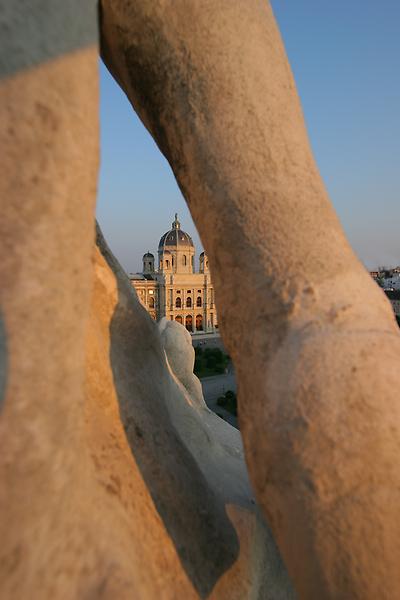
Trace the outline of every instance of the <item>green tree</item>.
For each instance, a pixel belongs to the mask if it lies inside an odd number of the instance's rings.
[[[209,355],[206,359],[206,367],[210,369],[215,369],[216,365],[216,360],[214,356],[213,355]]]
[[[218,406],[222,406],[222,407],[226,406],[227,402],[226,397],[224,396],[220,396],[217,400],[217,402],[216,402]]]

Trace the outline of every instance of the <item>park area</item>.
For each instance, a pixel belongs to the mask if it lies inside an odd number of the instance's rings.
[[[237,403],[236,392],[226,387],[231,384],[234,377],[230,360],[230,357],[219,348],[203,348],[200,346],[195,348],[195,359],[194,372],[199,378],[203,380],[202,384],[204,396],[208,406],[224,419],[228,413],[235,418],[232,424],[237,427],[236,416],[237,418]]]
[[[195,357],[194,372],[197,377],[201,378],[219,375],[226,373],[231,358],[223,352],[220,348],[203,348],[200,346],[195,348]]]

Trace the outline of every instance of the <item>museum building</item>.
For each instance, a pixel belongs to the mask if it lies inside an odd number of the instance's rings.
[[[129,275],[132,285],[135,289],[142,304],[155,320],[159,320],[163,317],[176,321],[184,325],[189,332],[213,332],[218,329],[218,323],[214,297],[214,293],[207,256],[202,252],[199,258],[199,271],[195,272],[195,248],[191,237],[182,230],[176,214],[170,230],[161,237],[158,248],[158,270],[155,269],[155,256],[148,251],[143,257],[143,272]]]

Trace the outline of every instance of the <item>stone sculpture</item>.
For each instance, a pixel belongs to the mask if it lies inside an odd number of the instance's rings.
[[[168,362],[172,372],[183,386],[186,390],[189,403],[195,403],[198,407],[206,408],[203,396],[201,384],[199,380],[194,374],[193,369],[194,369],[195,353],[190,335],[186,328],[175,321],[170,321],[165,317],[160,320],[158,325],[162,341]]]
[[[32,3],[4,3],[0,8],[0,138],[3,173],[0,182],[3,209],[0,222],[1,288],[0,384],[5,390],[0,421],[2,448],[0,459],[1,502],[0,595],[6,598],[177,598],[286,598],[293,594],[268,529],[252,501],[236,434],[203,407],[193,380],[179,373],[170,350],[168,328],[160,334],[138,303],[103,242],[93,254],[94,210],[97,168],[97,24],[95,2],[46,0]],[[249,472],[258,502],[269,523],[299,598],[395,599],[400,596],[399,474],[400,419],[395,394],[398,370],[399,336],[389,304],[352,253],[330,204],[310,150],[295,86],[269,3],[259,0],[228,1],[102,0],[100,7],[101,54],[171,165],[209,254],[224,343],[234,360],[239,384],[239,414]]]

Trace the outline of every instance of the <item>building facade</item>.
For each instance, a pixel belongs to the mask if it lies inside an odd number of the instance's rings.
[[[176,214],[170,230],[161,237],[158,247],[158,264],[156,270],[154,254],[147,252],[143,257],[143,272],[135,275],[130,275],[131,284],[135,289],[141,302],[152,317],[156,320],[166,317],[181,323],[190,333],[215,332],[218,328],[218,322],[213,289],[207,256],[201,252],[199,259],[199,271],[195,272],[195,248],[191,237],[182,230]]]

